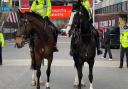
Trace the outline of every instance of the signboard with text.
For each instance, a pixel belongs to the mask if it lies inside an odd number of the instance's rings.
[[[72,10],[73,7],[71,6],[52,6],[52,15],[49,17],[52,19],[66,19],[70,18]],[[29,12],[29,11],[31,7],[29,6],[25,8],[21,8],[21,12],[25,13],[23,12]]]
[[[71,6],[52,6],[52,14],[50,18],[55,19],[65,19],[70,18],[72,10],[73,7]]]
[[[21,0],[21,8],[28,8],[29,4],[29,0]]]

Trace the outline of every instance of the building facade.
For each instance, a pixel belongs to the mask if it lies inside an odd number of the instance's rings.
[[[95,13],[95,23],[96,27],[105,26],[109,26],[107,27],[112,26],[119,26],[119,23],[118,23],[120,16],[118,15],[123,14],[127,14],[128,16],[128,0],[103,0],[103,1],[95,5],[95,10],[96,8]]]

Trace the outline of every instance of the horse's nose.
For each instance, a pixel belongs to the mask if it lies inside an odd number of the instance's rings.
[[[17,44],[16,42],[15,47],[20,48],[22,48],[22,45],[21,44]]]

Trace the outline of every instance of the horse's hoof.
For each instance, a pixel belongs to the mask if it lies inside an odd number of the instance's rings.
[[[78,82],[74,82],[74,87],[77,87],[78,86]]]
[[[46,87],[46,89],[50,89],[50,87]]]
[[[46,82],[47,81],[40,81],[40,84],[44,86],[45,86]]]
[[[82,87],[86,87],[86,84],[81,84]]]
[[[37,89],[40,89],[40,86],[37,86]]]
[[[74,85],[74,88],[77,88],[78,86],[79,85]]]
[[[32,86],[35,86],[36,85],[36,81],[32,81]]]
[[[81,89],[81,87],[78,87],[78,89]]]
[[[86,87],[86,85],[84,81],[81,81],[81,85],[82,87]]]

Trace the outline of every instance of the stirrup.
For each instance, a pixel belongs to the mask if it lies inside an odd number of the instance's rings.
[[[56,46],[53,48],[53,52],[58,52],[59,51]]]

